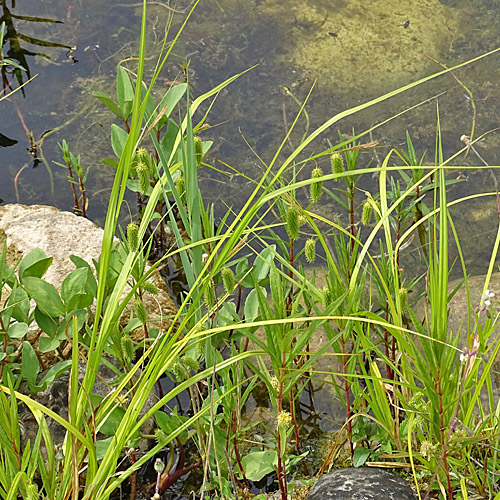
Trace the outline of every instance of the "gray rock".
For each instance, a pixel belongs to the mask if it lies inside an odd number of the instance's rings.
[[[380,468],[348,468],[334,471],[323,476],[317,481],[306,498],[307,500],[417,500],[408,482],[392,473]]]
[[[92,259],[97,260],[100,256],[103,234],[103,230],[88,219],[77,216],[69,212],[60,211],[54,207],[37,205],[29,206],[18,204],[11,204],[0,207],[0,247],[7,241],[7,264],[12,267],[16,264],[18,260],[36,248],[43,250],[47,256],[54,259],[43,278],[59,290],[65,277],[76,268],[70,259],[71,254],[86,260],[93,268]],[[164,318],[175,314],[176,307],[169,295],[168,290],[159,273],[155,273],[153,278],[159,290],[158,295],[144,294],[144,302],[150,317],[159,318],[159,322],[153,325],[161,329],[165,329],[170,325],[170,321]],[[126,323],[129,317],[126,310],[121,322]],[[125,288],[124,295],[131,289]]]

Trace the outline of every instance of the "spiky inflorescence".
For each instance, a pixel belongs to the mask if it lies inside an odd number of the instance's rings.
[[[144,304],[141,299],[136,299],[134,303],[135,308],[138,319],[144,324],[147,322],[147,312]]]
[[[158,289],[156,285],[151,282],[146,281],[141,284],[141,286],[142,290],[149,293],[153,295],[157,295],[158,293]]]
[[[322,192],[322,181],[318,181],[310,184],[310,192],[311,200],[312,204],[316,204],[319,200],[321,196]],[[311,177],[313,179],[319,179],[323,177],[322,169],[318,167],[312,170]]]
[[[362,224],[366,226],[370,224],[371,219],[373,210],[373,207],[370,201],[366,201],[363,205],[362,214]]]
[[[325,308],[331,304],[332,302],[332,295],[329,288],[325,286],[321,291],[322,293],[322,301],[323,305]]]
[[[292,420],[291,415],[289,412],[285,411],[280,411],[282,412],[279,412],[276,418],[277,425],[278,429],[279,427],[288,428],[291,424]]]
[[[135,252],[138,250],[139,246],[139,227],[136,223],[132,222],[128,224],[127,229],[127,240],[130,251]]]
[[[171,367],[171,371],[175,377],[177,381],[181,382],[187,380],[188,376],[188,374],[185,367],[182,363],[176,362]]]
[[[201,139],[197,136],[195,136],[194,139],[194,149],[197,167],[199,167],[200,166],[203,159],[203,147]]]
[[[124,334],[121,339],[121,349],[124,357],[127,363],[129,363],[133,361],[135,355],[134,348],[132,340],[128,334]]]
[[[185,179],[182,174],[177,178],[176,183],[176,190],[179,197],[181,201],[181,203],[185,204],[186,202],[186,190]]]
[[[335,174],[340,174],[344,172],[344,164],[343,159],[340,153],[332,153],[330,157],[332,173]],[[337,178],[334,180],[338,180]]]
[[[273,375],[270,379],[271,386],[272,386],[275,391],[278,391],[279,387],[279,381],[277,377]]]
[[[146,194],[150,186],[150,174],[148,166],[143,162],[139,162],[136,167],[137,174],[139,181],[139,188],[142,194]]]
[[[221,274],[224,287],[225,291],[229,294],[233,293],[235,284],[235,277],[234,273],[230,268],[226,267],[222,269]]]
[[[210,285],[206,287],[204,295],[205,299],[206,306],[210,309],[214,306],[215,302],[215,296],[213,288],[212,289],[211,283]]]
[[[290,239],[297,240],[299,237],[300,226],[299,221],[299,212],[297,208],[293,206],[287,208],[285,216],[286,222],[286,230]]]
[[[406,288],[402,287],[401,287],[399,291],[399,292],[401,307],[403,311],[407,310],[408,306],[408,291]]]
[[[316,240],[313,238],[311,238],[306,241],[304,249],[305,256],[308,263],[312,263],[315,261],[316,255],[315,247],[316,245]]]
[[[182,364],[187,368],[192,371],[197,371],[200,369],[200,365],[198,361],[195,359],[189,356],[185,355],[181,359]]]

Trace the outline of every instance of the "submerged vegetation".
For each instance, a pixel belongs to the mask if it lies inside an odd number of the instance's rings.
[[[57,290],[42,279],[52,260],[39,250],[28,254],[12,269],[7,266],[5,247],[0,257],[2,296],[0,326],[4,340],[0,362],[0,494],[1,498],[108,499],[121,489],[133,500],[140,485],[139,471],[148,469],[155,479],[147,492],[155,499],[189,471],[198,471],[200,480],[192,490],[196,498],[252,498],[251,487],[267,477],[282,499],[301,498],[314,477],[335,466],[381,465],[398,470],[414,484],[420,498],[499,498],[499,406],[491,375],[499,347],[496,295],[489,288],[500,241],[500,228],[493,246],[480,302],[469,297],[467,271],[450,208],[475,197],[448,201],[447,189],[464,167],[450,166],[457,155],[468,148],[475,155],[476,137],[464,138],[464,149],[445,159],[437,104],[434,154],[415,151],[409,131],[404,148],[391,150],[376,168],[358,166],[359,151],[377,146],[365,140],[373,129],[342,135],[324,151],[311,153],[313,141],[348,116],[473,61],[438,73],[334,116],[300,140],[288,156],[285,151],[293,131],[309,120],[303,103],[270,163],[261,159],[263,175],[253,180],[235,167],[228,167],[255,187],[238,210],[229,207],[221,217],[204,200],[197,180],[213,143],[202,139],[211,105],[222,90],[243,75],[237,74],[193,100],[187,64],[184,82],[171,87],[158,101],[152,98],[153,87],[191,13],[170,43],[165,45],[150,83],[144,82],[146,9],[144,0],[138,65],[119,65],[116,98],[98,92],[95,96],[119,118],[119,125],[112,125],[111,140],[115,157],[103,161],[115,171],[96,276],[87,262],[73,257],[76,268]],[[327,384],[346,411],[325,456],[311,453],[300,419],[302,401],[313,398],[314,384]],[[144,295],[157,293],[151,274],[174,256],[180,258],[187,283],[171,325],[164,330],[145,305]],[[65,370],[69,370],[68,411],[58,415],[29,396],[50,385]],[[85,216],[87,174],[65,141],[60,146],[71,183],[76,211]],[[461,268],[468,301],[460,331],[449,329],[448,305],[458,289],[449,290],[449,274],[453,265]],[[37,325],[40,350],[55,352],[59,362],[41,376],[37,355],[26,336],[30,325]],[[139,215],[125,228],[117,227],[127,190],[136,193]],[[242,416],[246,404],[263,398],[273,418],[249,423]],[[404,250],[412,244],[428,268],[423,276],[412,276],[404,263]],[[92,394],[101,365],[112,369],[116,377],[105,397]],[[346,214],[327,218],[317,207],[326,197]],[[39,427],[34,443],[21,439],[25,420]],[[54,442],[48,423],[52,419],[66,430],[64,442]],[[362,178],[377,175],[377,189],[368,191]],[[155,435],[145,435],[142,425],[153,418]],[[457,246],[458,262],[450,262],[449,249]],[[156,395],[156,404],[143,411],[150,394]],[[179,396],[189,399],[189,410],[181,407]],[[83,378],[78,378],[81,360],[86,364]],[[154,257],[152,268],[146,268],[147,257]],[[139,449],[141,438],[151,444]],[[130,335],[141,328],[142,338]],[[481,197],[500,195],[496,190]]]

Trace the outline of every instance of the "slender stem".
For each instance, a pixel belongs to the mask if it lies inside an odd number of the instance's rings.
[[[299,436],[297,420],[296,419],[295,406],[292,388],[290,391],[290,412],[293,426],[294,430],[296,450],[299,457],[302,453],[300,445],[300,436]],[[301,461],[305,475],[309,475],[309,471],[304,457]]]
[[[80,211],[79,205],[78,198],[76,191],[75,185],[73,181],[73,174],[71,166],[71,164],[68,160],[66,163],[69,173],[70,181],[73,194],[74,198],[74,209],[75,213]]]

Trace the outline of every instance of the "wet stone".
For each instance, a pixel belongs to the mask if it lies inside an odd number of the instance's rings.
[[[348,468],[334,471],[323,476],[317,481],[306,498],[307,500],[417,500],[408,482],[392,473],[380,468]]]

